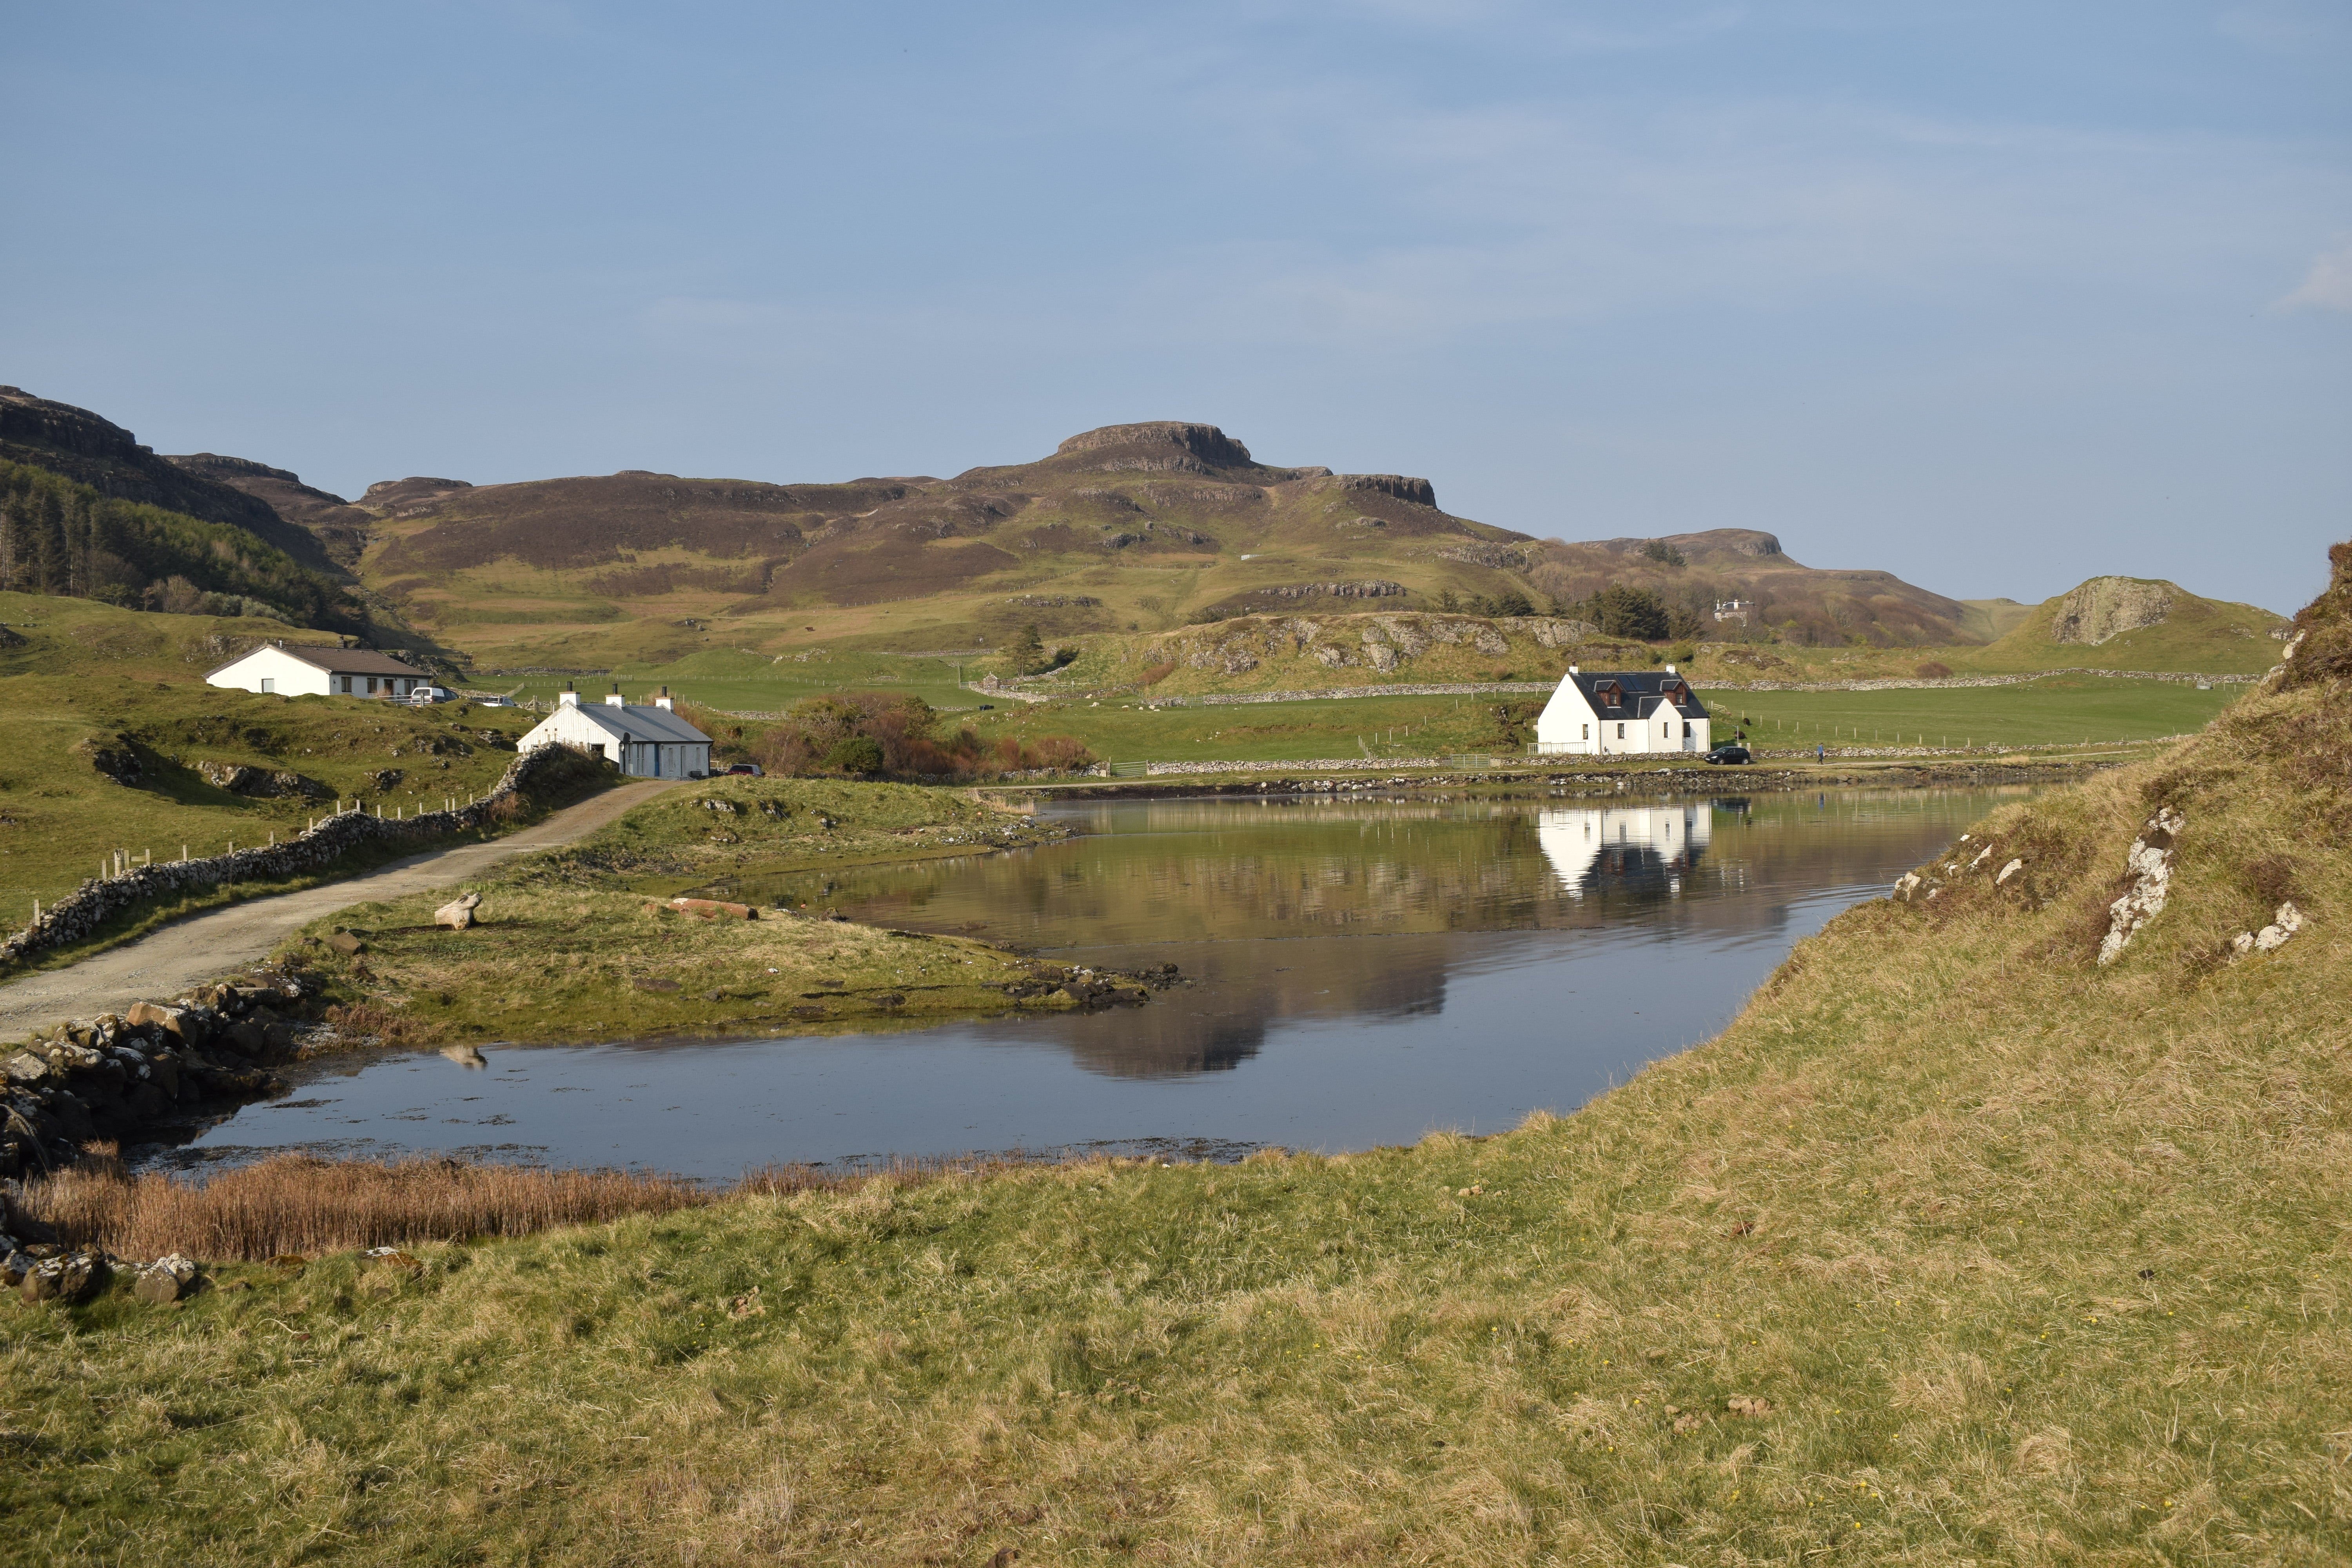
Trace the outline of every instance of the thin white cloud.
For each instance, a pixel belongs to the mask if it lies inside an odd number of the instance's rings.
[[[2276,301],[2277,308],[2284,310],[2312,309],[2352,312],[2352,242],[2315,258],[2301,285]]]

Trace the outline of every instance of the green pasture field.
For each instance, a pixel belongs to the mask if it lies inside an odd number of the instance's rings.
[[[1499,723],[1496,710],[1507,704],[1530,725],[1542,699],[1487,696],[1335,699],[1281,703],[1146,709],[1139,699],[1103,699],[1099,706],[1076,701],[1034,705],[1002,703],[991,712],[961,716],[983,740],[1066,734],[1078,737],[1097,756],[1114,761],[1290,761],[1364,756],[1417,757],[1464,752],[1517,751],[1519,742]]]
[[[1423,756],[1477,752],[1517,752],[1544,699],[1535,693],[1526,698],[1496,696],[1373,698],[1150,710],[1131,699],[996,710],[969,721],[982,736],[1071,734],[1099,756],[1117,761],[1294,761],[1355,756]],[[2235,685],[2202,691],[2186,683],[2054,676],[2028,685],[1995,688],[1933,688],[1831,693],[1699,691],[1714,716],[1717,739],[1729,739],[1732,721],[1751,716],[1750,740],[1764,747],[1810,748],[1813,744],[1990,745],[2025,748],[2147,740],[2194,731],[2247,689]],[[1507,726],[1496,714],[1507,707],[1515,718]]]
[[[854,691],[875,691],[916,696],[940,710],[973,709],[989,699],[958,689],[957,660],[846,652],[802,659],[730,649],[695,654],[660,666],[622,663],[610,677],[571,677],[580,691],[599,700],[615,679],[633,702],[665,683],[683,700],[731,712],[782,713],[803,699]],[[553,701],[567,681],[564,676],[500,677],[486,674],[467,688],[482,693],[513,693],[516,700]],[[968,678],[978,679],[983,655],[961,659]]]
[[[1854,745],[1998,746],[2025,748],[2145,741],[2194,732],[2249,689],[2243,685],[2222,685],[2205,691],[2185,682],[2054,675],[2027,684],[1983,688],[1927,688],[1843,692],[1701,690],[1719,738],[1729,738],[1732,721],[1747,720],[1750,742],[1764,748]]]

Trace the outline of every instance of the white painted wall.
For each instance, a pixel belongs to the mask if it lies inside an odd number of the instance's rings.
[[[347,695],[358,697],[404,698],[429,681],[425,676],[394,676],[333,675],[273,645],[255,649],[209,675],[205,679],[215,687],[289,695]]]

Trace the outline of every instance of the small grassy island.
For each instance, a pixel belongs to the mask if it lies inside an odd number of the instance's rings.
[[[0,1501],[12,1557],[47,1563],[2339,1563],[2352,1554],[2352,544],[2279,673],[2166,754],[2002,808],[1900,887],[1802,942],[1727,1030],[1564,1119],[1343,1156],[1265,1155],[1231,1166],[1117,1163],[753,1187],[593,1224],[251,1264],[213,1258],[184,1300],[155,1306],[119,1281],[77,1305],[0,1306]],[[680,789],[655,817],[482,887],[480,931],[431,934],[423,904],[350,914],[365,944],[334,984],[452,1037],[500,1026],[478,1008],[605,996],[691,1027],[688,997],[830,976],[898,986],[994,975],[984,950],[785,921],[709,921],[646,908],[767,837],[842,856],[900,834],[943,849],[1004,826],[985,806],[820,805],[824,784]],[[72,1205],[36,1181],[23,1201],[62,1218]],[[627,989],[638,975],[676,975],[677,994]]]

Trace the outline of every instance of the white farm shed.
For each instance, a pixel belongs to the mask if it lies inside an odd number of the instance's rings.
[[[287,695],[330,695],[403,699],[431,683],[427,674],[387,654],[370,650],[272,642],[241,656],[209,672],[205,680],[216,687]]]
[[[616,689],[599,704],[582,704],[577,691],[568,689],[560,694],[556,710],[520,739],[518,751],[527,752],[551,743],[567,743],[617,763],[625,776],[695,779],[709,773],[712,739],[677,715],[667,687],[650,704],[628,704]]]
[[[1661,671],[1586,673],[1571,666],[1537,721],[1537,752],[1543,755],[1602,755],[1706,752],[1710,749],[1710,717],[1685,679],[1669,664]]]

